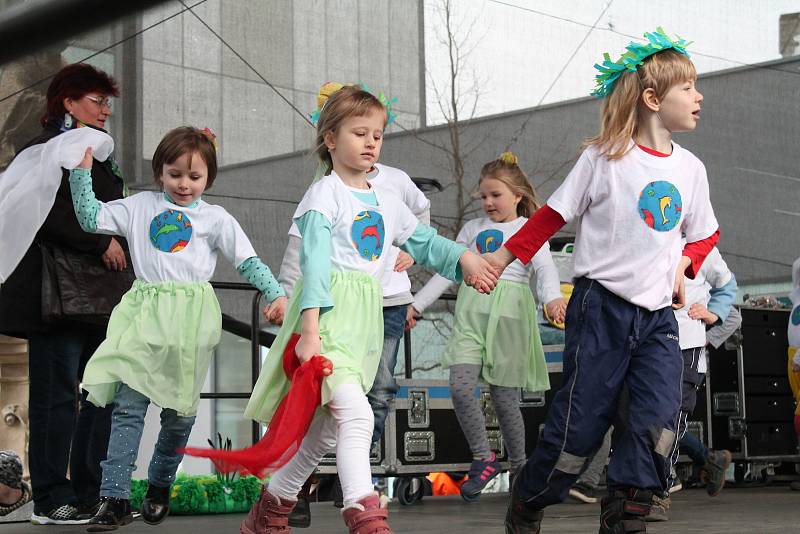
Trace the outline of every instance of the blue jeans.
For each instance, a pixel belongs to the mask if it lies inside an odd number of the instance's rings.
[[[70,329],[55,328],[43,333],[33,332],[29,333],[29,426],[30,430],[29,453],[31,480],[36,513],[45,513],[64,504],[92,504],[98,500],[100,483],[100,463],[104,459],[108,445],[111,416],[111,408],[99,408],[86,401],[86,393],[79,397],[79,385],[86,363],[104,338],[103,330],[74,328]]]
[[[383,307],[384,327],[384,343],[380,361],[372,387],[367,395],[374,414],[375,422],[373,432],[372,443],[378,442],[383,434],[389,409],[389,402],[397,395],[398,387],[394,374],[400,341],[404,334],[407,305]]]
[[[688,455],[692,460],[694,465],[701,467],[707,463],[709,450],[692,432],[686,432],[681,438],[679,443],[680,447],[680,452]]]
[[[111,435],[106,459],[102,464],[103,473],[100,493],[102,497],[128,499],[130,495],[131,477],[134,470],[146,414],[150,399],[122,383],[114,398],[114,408],[112,418]],[[161,409],[161,428],[149,466],[148,475],[149,484],[160,487],[169,487],[174,480],[177,469],[183,457],[177,450],[186,446],[190,432],[195,420],[194,416],[179,416],[173,409]]]

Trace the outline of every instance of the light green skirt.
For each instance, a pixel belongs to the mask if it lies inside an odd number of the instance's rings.
[[[213,352],[221,338],[221,310],[213,289],[209,283],[147,283],[137,280],[112,312],[106,337],[86,366],[82,386],[88,393],[88,399],[97,406],[105,406],[111,402],[120,384],[124,384],[150,398],[159,407],[175,409],[180,415],[192,415],[196,413],[201,390],[207,374]]]
[[[455,364],[474,364],[482,366],[481,378],[489,384],[508,387],[519,387],[529,391],[544,391],[550,388],[548,373],[537,324],[536,306],[529,285],[500,279],[491,295],[481,294],[463,284],[459,289],[456,305],[453,333],[443,356],[443,367],[447,368]]]
[[[371,389],[380,359],[383,345],[382,289],[378,280],[362,272],[336,272],[331,275],[330,291],[334,304],[334,308],[320,316],[321,351],[323,355],[333,362],[333,373],[322,381],[322,406],[329,402],[340,384],[359,384],[365,393]],[[283,325],[270,349],[244,414],[247,417],[268,424],[279,404],[288,391],[290,383],[283,370],[283,351],[291,335],[300,331],[300,299],[304,288],[300,280],[288,304]]]

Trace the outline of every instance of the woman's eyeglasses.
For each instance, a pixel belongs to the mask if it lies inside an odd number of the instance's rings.
[[[101,108],[108,108],[110,111],[112,108],[112,101],[107,97],[96,97],[85,95],[85,99],[86,98],[97,104]]]

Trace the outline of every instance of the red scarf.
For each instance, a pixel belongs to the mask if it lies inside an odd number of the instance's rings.
[[[237,450],[228,450],[197,448],[187,448],[182,451],[187,455],[209,458],[220,472],[238,471],[242,474],[252,474],[260,478],[274,472],[287,463],[297,451],[312,421],[316,409],[321,403],[321,385],[326,370],[332,370],[332,362],[323,356],[315,356],[301,365],[296,357],[295,348],[300,336],[293,333],[284,351],[283,364],[284,372],[291,381],[290,389],[279,405],[269,425],[267,432],[258,443],[250,447]]]

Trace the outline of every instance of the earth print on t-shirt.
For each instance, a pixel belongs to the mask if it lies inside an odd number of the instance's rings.
[[[159,214],[150,222],[149,235],[151,243],[160,251],[172,253],[177,252],[183,249],[188,245],[192,235],[192,225],[188,216],[184,213],[180,211],[169,209]]]
[[[793,309],[790,320],[791,320],[792,325],[796,326],[800,325],[800,304]]]
[[[674,185],[666,181],[656,181],[648,184],[640,194],[638,205],[639,214],[646,224],[652,229],[662,232],[670,231],[677,226],[680,221],[682,212],[682,202],[680,193]]]
[[[351,238],[354,246],[361,257],[369,261],[375,261],[379,259],[383,249],[385,233],[384,222],[380,213],[373,211],[362,211],[355,216],[351,230]]]
[[[479,253],[481,254],[493,252],[500,248],[503,244],[504,236],[502,231],[495,229],[488,229],[480,232],[476,238],[476,246]]]

